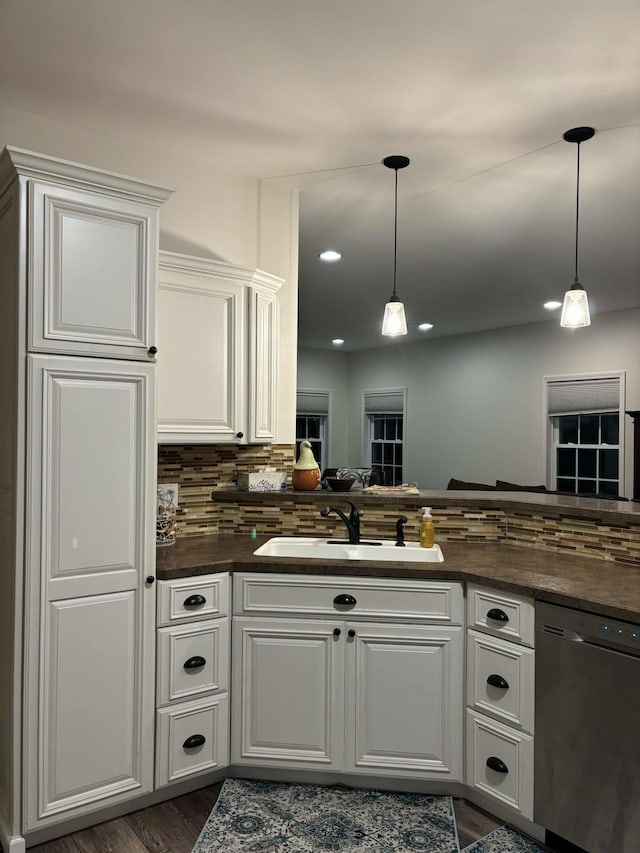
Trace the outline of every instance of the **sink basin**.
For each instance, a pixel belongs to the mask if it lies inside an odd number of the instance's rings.
[[[436,544],[430,548],[424,548],[415,542],[406,542],[404,547],[397,547],[394,540],[373,540],[354,545],[324,538],[290,537],[276,537],[269,540],[253,553],[258,556],[325,559],[334,560],[356,560],[414,562],[443,562],[444,558],[440,547]]]

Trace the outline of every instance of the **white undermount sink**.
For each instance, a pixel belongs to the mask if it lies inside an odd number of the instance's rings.
[[[335,560],[361,560],[407,562],[443,562],[444,558],[440,547],[436,544],[430,548],[421,547],[417,542],[405,542],[405,547],[397,547],[394,540],[368,540],[359,544],[340,543],[324,538],[292,537],[276,537],[269,540],[253,553],[258,556],[300,558],[311,558]]]

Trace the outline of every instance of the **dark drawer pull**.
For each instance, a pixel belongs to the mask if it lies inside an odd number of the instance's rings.
[[[184,663],[183,668],[186,670],[194,669],[203,667],[206,665],[206,661],[204,657],[200,656],[193,656]]]
[[[486,766],[491,769],[502,774],[508,774],[508,769],[505,763],[500,759],[494,756],[490,756],[486,761]]]
[[[184,607],[192,607],[201,606],[206,603],[206,598],[199,594],[195,594],[188,597],[184,600]]]
[[[356,598],[349,594],[344,593],[336,596],[333,601],[333,604],[337,606],[355,606],[357,603]]]
[[[498,608],[493,608],[487,612],[487,618],[497,621],[505,623],[509,621],[508,615],[502,610]]]
[[[341,635],[341,629],[337,627],[333,629],[333,636],[338,637]]]
[[[347,633],[349,638],[354,638],[356,635],[356,631],[353,629],[349,629]]]
[[[206,737],[200,734],[196,734],[189,737],[184,741],[183,746],[184,749],[191,749],[196,748],[202,746],[206,743]]]
[[[509,688],[509,684],[502,676],[495,674],[491,674],[487,679],[487,684],[497,688],[505,690]]]

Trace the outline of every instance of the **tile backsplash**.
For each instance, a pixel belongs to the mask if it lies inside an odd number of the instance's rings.
[[[246,445],[160,445],[158,449],[158,484],[169,483],[178,483],[180,491],[180,508],[178,518],[178,537],[219,532],[219,510],[211,499],[211,491],[217,488],[234,488],[239,473],[251,472],[267,466],[287,472],[289,481],[295,458],[295,445],[284,444]]]
[[[178,483],[179,489],[178,538],[200,534],[231,533],[250,533],[255,527],[260,535],[317,535],[319,505],[310,495],[259,497],[254,493],[227,496],[219,501],[212,500],[211,492],[217,490],[235,490],[238,473],[250,472],[268,466],[287,473],[289,484],[295,459],[295,445],[267,445],[254,446],[216,445],[161,445],[158,452],[158,483]],[[511,506],[478,508],[471,502],[467,505],[436,506],[433,511],[438,541],[504,541],[514,545],[640,565],[640,525],[632,521],[614,524],[606,521],[578,517],[569,510],[548,512],[541,506],[534,509],[519,509]],[[370,537],[391,538],[395,532],[395,522],[401,512],[410,519],[405,529],[408,537],[417,537],[419,515],[415,500],[404,505],[400,497],[361,507],[363,526]],[[339,522],[331,518],[321,521],[327,532],[340,528]]]

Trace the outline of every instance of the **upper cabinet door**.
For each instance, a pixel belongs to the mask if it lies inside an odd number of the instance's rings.
[[[158,207],[139,200],[33,180],[29,184],[29,348],[37,351],[146,360],[153,359],[155,340],[155,304],[158,240]]]
[[[283,283],[282,279],[267,272],[218,261],[163,251],[159,254],[158,401],[158,439],[160,443],[256,443],[274,441],[277,397],[278,301],[277,292]]]
[[[236,283],[209,274],[161,268],[159,287],[158,425],[158,442],[246,442],[245,405],[246,289]]]

